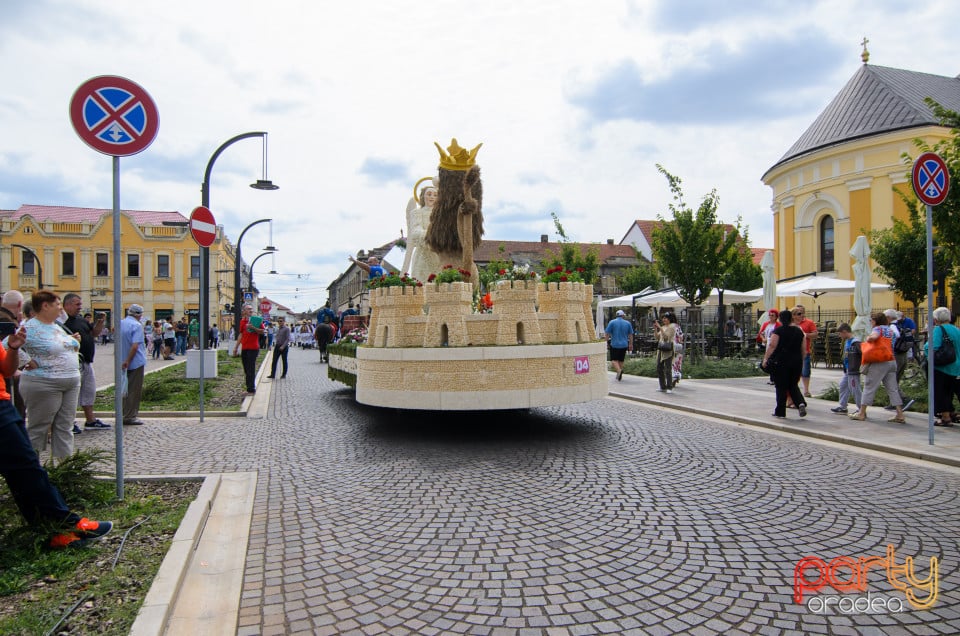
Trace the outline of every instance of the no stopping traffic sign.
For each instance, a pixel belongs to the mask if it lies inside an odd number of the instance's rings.
[[[912,172],[912,183],[915,192],[920,201],[929,206],[935,206],[941,204],[946,198],[949,191],[950,179],[948,168],[940,156],[931,152],[926,152],[919,156],[914,164]]]
[[[158,109],[150,96],[141,86],[125,78],[114,76],[101,76],[90,79],[78,88],[71,99],[70,108],[71,121],[76,132],[87,145],[101,153],[113,156],[128,156],[136,154],[147,148],[156,137],[159,123]]]

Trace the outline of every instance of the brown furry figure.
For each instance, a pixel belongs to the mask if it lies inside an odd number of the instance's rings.
[[[469,271],[475,271],[473,260],[473,249],[480,244],[483,235],[482,190],[479,168],[474,162],[479,145],[469,151],[463,148],[453,138],[447,152],[436,143],[440,156],[440,161],[438,181],[438,196],[432,210],[425,240],[428,247],[439,255],[441,264],[457,265]]]

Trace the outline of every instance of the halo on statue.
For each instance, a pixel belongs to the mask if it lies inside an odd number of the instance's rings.
[[[413,197],[417,204],[417,205],[422,207],[423,204],[419,197],[418,192],[420,185],[421,184],[426,181],[434,181],[436,177],[434,176],[428,176],[420,179],[416,182],[413,188]]]

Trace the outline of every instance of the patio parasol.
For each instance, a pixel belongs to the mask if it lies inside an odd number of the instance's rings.
[[[870,315],[872,308],[871,271],[868,260],[871,252],[865,236],[861,235],[856,240],[849,253],[855,261],[853,266],[855,282],[854,295],[854,308],[857,315],[851,327],[855,336],[862,340],[866,338],[870,331]]]
[[[760,264],[762,270],[763,288],[762,286],[764,312],[759,318],[758,323],[762,323],[767,317],[770,310],[777,307],[777,289],[775,273],[774,252],[769,250],[765,252]]]

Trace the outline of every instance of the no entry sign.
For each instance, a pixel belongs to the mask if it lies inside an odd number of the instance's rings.
[[[205,248],[209,248],[214,242],[216,235],[216,225],[214,217],[211,211],[207,208],[203,206],[198,206],[192,212],[190,216],[190,230],[193,238],[198,245]]]
[[[918,157],[914,164],[912,172],[912,181],[914,190],[920,201],[929,206],[937,206],[945,200],[949,191],[950,179],[948,168],[940,156],[931,152],[927,152]]]
[[[70,108],[71,121],[76,132],[85,143],[96,151],[113,156],[128,156],[136,154],[147,148],[155,138],[158,130],[159,120],[157,107],[147,92],[137,84],[125,78],[113,76],[101,76],[90,79],[78,88],[71,99]]]

